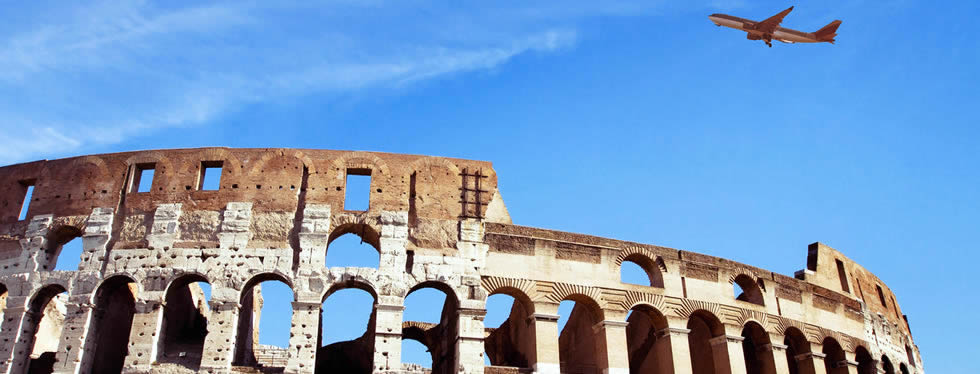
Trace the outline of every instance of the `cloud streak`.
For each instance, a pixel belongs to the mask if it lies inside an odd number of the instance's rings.
[[[343,95],[371,89],[401,88],[418,82],[463,73],[493,69],[525,53],[550,53],[574,46],[577,38],[576,21],[587,13],[616,15],[634,10],[635,4],[620,1],[601,9],[590,3],[572,4],[559,15],[544,8],[515,7],[489,9],[481,6],[443,7],[427,2],[406,6],[375,3],[337,2],[323,8],[286,2],[274,4],[236,2],[172,8],[145,1],[112,1],[35,17],[2,31],[10,37],[0,39],[0,94],[13,98],[0,104],[0,164],[55,157],[117,143],[157,130],[205,125],[242,106],[297,95],[325,93]],[[425,16],[405,17],[420,9]]]

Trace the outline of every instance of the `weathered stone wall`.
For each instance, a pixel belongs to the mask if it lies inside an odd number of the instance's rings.
[[[921,358],[892,291],[878,278],[837,251],[817,242],[809,247],[806,268],[791,278],[728,260],[675,249],[512,225],[490,163],[423,156],[317,150],[207,148],[116,153],[0,167],[0,305],[3,309],[0,373],[22,373],[31,370],[61,372],[228,372],[258,369],[289,372],[425,372],[420,368],[400,363],[401,340],[419,339],[433,355],[433,373],[634,373],[699,373],[705,370],[727,373],[861,373],[887,370],[923,373]],[[376,299],[367,332],[357,339],[320,348],[320,305],[330,294],[344,288],[362,288]],[[257,346],[259,282],[271,280],[285,282],[294,292],[289,348],[278,350]],[[324,261],[330,241],[348,232],[359,236],[381,254],[378,268],[327,268]],[[405,295],[425,286],[446,292],[447,301],[438,325],[402,320]],[[345,181],[348,174],[370,175],[369,206],[365,211],[345,210]],[[509,319],[498,329],[483,328],[486,298],[499,292],[516,298]],[[63,244],[77,236],[84,242],[77,271],[51,271]],[[634,261],[650,274],[651,287],[620,283],[622,262]],[[563,334],[557,328],[557,308],[562,299],[577,302]],[[222,177],[218,190],[202,190],[203,168],[218,167]],[[53,328],[42,319],[63,303],[63,327]],[[138,192],[139,176],[144,169],[155,170],[149,192]],[[28,186],[34,187],[25,220],[18,216]],[[211,299],[205,304],[195,282],[210,283]],[[747,292],[743,298],[732,295],[735,283]],[[51,361],[30,353],[54,352]],[[494,366],[484,368],[484,351]]]

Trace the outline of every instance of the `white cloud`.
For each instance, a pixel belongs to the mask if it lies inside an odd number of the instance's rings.
[[[0,105],[0,164],[57,156],[119,142],[157,129],[203,125],[245,104],[311,93],[349,93],[369,88],[401,87],[423,80],[498,67],[519,55],[531,52],[552,52],[575,45],[575,20],[588,14],[618,14],[635,10],[630,2],[611,3],[605,8],[586,3],[569,5],[561,12],[523,6],[503,9],[429,10],[424,19],[406,19],[407,10],[393,5],[338,3],[322,8],[281,2],[272,7],[240,2],[171,9],[143,1],[110,1],[93,6],[62,10],[13,28],[0,43],[0,95],[14,98]],[[542,20],[544,14],[559,20]]]

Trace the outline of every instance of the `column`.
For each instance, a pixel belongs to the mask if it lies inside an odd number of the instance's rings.
[[[716,371],[721,373],[740,374],[746,374],[743,349],[742,344],[745,338],[741,336],[731,335],[724,334],[711,339],[710,342],[714,358]]]
[[[237,335],[237,325],[240,306],[237,300],[231,300],[225,299],[215,300],[214,296],[223,293],[218,283],[213,286],[211,305],[211,314],[208,320],[208,333],[205,340],[200,367],[202,371],[229,372],[234,354],[234,345]]]
[[[374,363],[374,372],[393,370],[401,370],[401,359],[400,354],[402,338],[402,323],[404,307],[399,301],[398,304],[376,304],[375,342]]]
[[[292,320],[290,333],[288,359],[284,373],[309,373],[314,371],[317,351],[319,347],[318,336],[321,302],[315,299],[302,298],[305,300],[292,302]]]
[[[54,373],[83,373],[88,372],[94,359],[92,354],[95,350],[94,341],[94,336],[88,336],[94,314],[94,306],[89,303],[93,295],[89,293],[77,295],[71,295],[67,306],[63,331],[56,357],[57,361],[54,368]]]
[[[22,326],[22,321],[28,319],[27,314],[27,310],[23,304],[26,298],[17,297],[23,301],[19,303],[12,303],[11,296],[8,300],[8,304],[4,312],[4,319],[0,328],[4,333],[0,342],[0,373],[5,373],[22,372],[26,371],[22,361],[18,356],[23,356],[23,351],[22,344],[18,344],[22,339],[21,335],[23,331]]]
[[[627,323],[624,321],[606,320],[598,323],[593,328],[596,334],[596,338],[598,365],[602,370],[602,374],[629,374],[629,363],[628,350],[626,338],[626,329]]]
[[[669,341],[670,345],[673,370],[672,372],[676,374],[692,374],[693,372],[691,361],[691,356],[689,342],[689,337],[690,329],[674,327],[668,327],[664,332],[664,337]]]
[[[780,374],[790,374],[788,363],[786,360],[786,351],[789,347],[787,345],[775,343],[771,343],[771,349],[775,366],[775,373]],[[783,341],[780,338],[778,341]],[[778,340],[773,339],[774,341]]]
[[[483,320],[487,310],[480,308],[460,308],[458,315],[458,339],[456,339],[457,358],[458,364],[456,370],[457,373],[473,374],[482,374],[484,371],[484,327]]]
[[[858,368],[858,364],[859,364],[856,360],[856,354],[852,352],[845,352],[846,360],[841,364],[846,365],[848,374],[859,374]]]
[[[135,312],[129,339],[130,344],[125,361],[125,367],[149,370],[158,355],[158,342],[162,325],[163,311],[162,303],[156,299],[151,301],[136,301]]]
[[[531,364],[535,373],[540,374],[560,374],[559,342],[557,322],[560,315],[545,313],[535,313],[529,317],[532,321],[534,328],[535,343],[534,352],[535,361]],[[535,303],[535,310],[545,309],[549,310],[549,306]],[[550,310],[557,311],[557,304],[550,307]]]
[[[822,353],[807,352],[800,354],[795,357],[800,366],[801,373],[811,373],[810,368],[812,368],[812,374],[823,374],[827,372],[824,360],[826,356]],[[817,344],[811,342],[811,347],[815,348],[819,348]]]

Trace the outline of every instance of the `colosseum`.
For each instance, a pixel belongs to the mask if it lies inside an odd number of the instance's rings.
[[[923,363],[895,295],[881,279],[836,250],[818,242],[808,245],[805,269],[788,276],[717,257],[653,245],[514,225],[506,209],[491,163],[429,156],[325,150],[204,148],[128,152],[24,163],[0,168],[0,306],[2,310],[1,373],[283,372],[288,373],[726,373],[923,373]],[[356,340],[320,347],[321,306],[330,293],[347,288],[362,289],[375,298],[366,333]],[[260,282],[282,282],[294,291],[289,344],[274,360],[256,343]],[[333,238],[354,233],[379,252],[378,268],[326,267],[325,257]],[[439,324],[403,320],[405,296],[425,287],[447,294]],[[358,211],[344,206],[348,175],[370,176],[368,208]],[[487,298],[498,293],[515,299],[507,320],[495,328],[484,327]],[[401,363],[402,339],[421,341],[433,356],[431,369]],[[83,242],[79,265],[75,271],[53,270],[64,243],[77,238]],[[622,283],[619,272],[624,263],[638,264],[649,278],[649,286]],[[566,299],[576,303],[560,332],[558,305]],[[194,282],[210,283],[210,300],[203,308]],[[207,172],[220,173],[216,188],[201,188]]]

